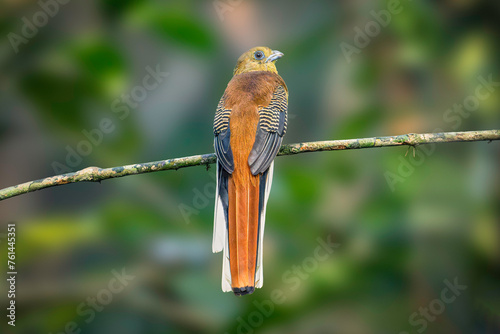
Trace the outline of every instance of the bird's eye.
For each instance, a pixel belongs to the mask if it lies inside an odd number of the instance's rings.
[[[263,52],[261,51],[256,51],[254,54],[254,58],[257,60],[262,60],[265,56]]]

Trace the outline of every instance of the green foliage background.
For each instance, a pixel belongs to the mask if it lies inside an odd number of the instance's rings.
[[[49,189],[0,202],[0,233],[6,233],[7,222],[17,222],[17,327],[7,326],[5,315],[0,322],[1,333],[61,333],[72,320],[82,333],[397,333],[416,333],[424,327],[409,324],[409,317],[441,296],[445,280],[457,280],[468,288],[425,328],[425,333],[500,333],[500,145],[483,143],[441,144],[428,156],[420,148],[415,159],[402,148],[308,154],[278,158],[267,212],[264,288],[242,299],[220,291],[222,255],[211,253],[214,169],[194,168],[131,177],[94,184],[77,184]],[[386,1],[241,1],[220,19],[211,1],[74,0],[60,7],[56,16],[15,53],[7,35],[21,32],[24,16],[30,18],[41,8],[34,0],[0,2],[0,188],[55,174],[53,162],[65,163],[68,147],[75,149],[85,138],[81,131],[96,129],[103,118],[111,119],[115,127],[73,170],[93,166],[108,167],[213,152],[212,122],[215,108],[231,75],[238,55],[255,45],[267,45],[286,54],[277,65],[290,90],[288,142],[367,137],[423,132],[500,129],[500,96],[498,88],[473,113],[450,120],[447,110],[475,92],[479,75],[499,81],[500,4],[493,0],[400,1],[403,10],[348,63],[340,46],[343,41],[353,46],[356,26],[362,29],[373,18],[369,11],[387,9]],[[107,286],[114,270],[124,269],[136,278],[89,322],[76,312],[78,305]],[[158,66],[171,74],[123,119],[111,109],[112,103],[141,83],[147,68]],[[325,240],[329,237],[340,247],[296,286],[282,276],[314,254],[318,238]],[[274,289],[283,290],[286,300],[250,330],[240,324],[259,320],[257,304],[267,304]],[[403,171],[402,160],[413,166],[391,190],[385,176]],[[0,272],[7,272],[5,235],[0,235]],[[7,306],[6,280],[0,284],[2,310]]]

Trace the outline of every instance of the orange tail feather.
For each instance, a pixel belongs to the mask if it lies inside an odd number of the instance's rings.
[[[257,250],[259,230],[259,176],[249,175],[249,178],[239,178],[229,177],[228,192],[229,201],[228,214],[229,250],[230,266],[232,281],[232,288],[235,294],[240,295],[251,294],[255,288],[255,277],[257,258]]]

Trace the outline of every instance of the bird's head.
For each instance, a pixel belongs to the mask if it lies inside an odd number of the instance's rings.
[[[282,52],[276,50],[272,50],[267,47],[255,47],[246,52],[239,58],[233,73],[235,75],[253,71],[269,71],[277,74],[277,70],[275,65],[275,61],[283,56]]]

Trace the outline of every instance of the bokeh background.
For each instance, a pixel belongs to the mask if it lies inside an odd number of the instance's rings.
[[[213,210],[214,168],[196,167],[91,183],[81,183],[47,189],[0,202],[0,272],[7,272],[6,224],[17,223],[17,326],[6,326],[6,279],[0,279],[1,333],[360,333],[500,333],[500,145],[496,142],[441,144],[428,156],[419,148],[415,160],[405,147],[317,153],[278,158],[267,213],[264,288],[241,299],[220,290],[222,256],[211,252]],[[355,27],[363,28],[374,18],[369,12],[387,9],[387,1],[231,1],[221,18],[212,1],[72,0],[59,6],[59,11],[15,52],[7,36],[22,33],[23,17],[30,19],[42,8],[35,0],[0,1],[0,188],[56,174],[53,162],[65,165],[68,152],[87,140],[82,131],[98,129],[102,119],[110,119],[114,128],[68,169],[73,171],[90,166],[108,167],[213,152],[212,117],[239,55],[255,45],[267,45],[286,54],[276,65],[290,89],[288,142],[381,136],[423,132],[500,129],[500,95],[498,88],[472,112],[465,116],[448,110],[476,91],[478,75],[500,81],[500,3],[494,0],[401,1],[402,11],[348,62],[340,47],[342,42],[354,45]],[[77,312],[78,307],[107,288],[114,271],[123,271],[135,278],[91,319]],[[158,67],[170,75],[125,115],[112,107],[142,82],[148,69]],[[448,279],[468,287],[425,327],[408,321],[411,315],[439,299]],[[313,255],[319,241],[329,238],[340,245],[333,254],[293,285],[286,279],[288,271]],[[285,301],[268,313],[255,306],[268,303],[274,289],[282,289]],[[388,173],[397,174],[403,160],[412,165],[391,189],[387,180]],[[413,320],[426,319],[418,314]]]

